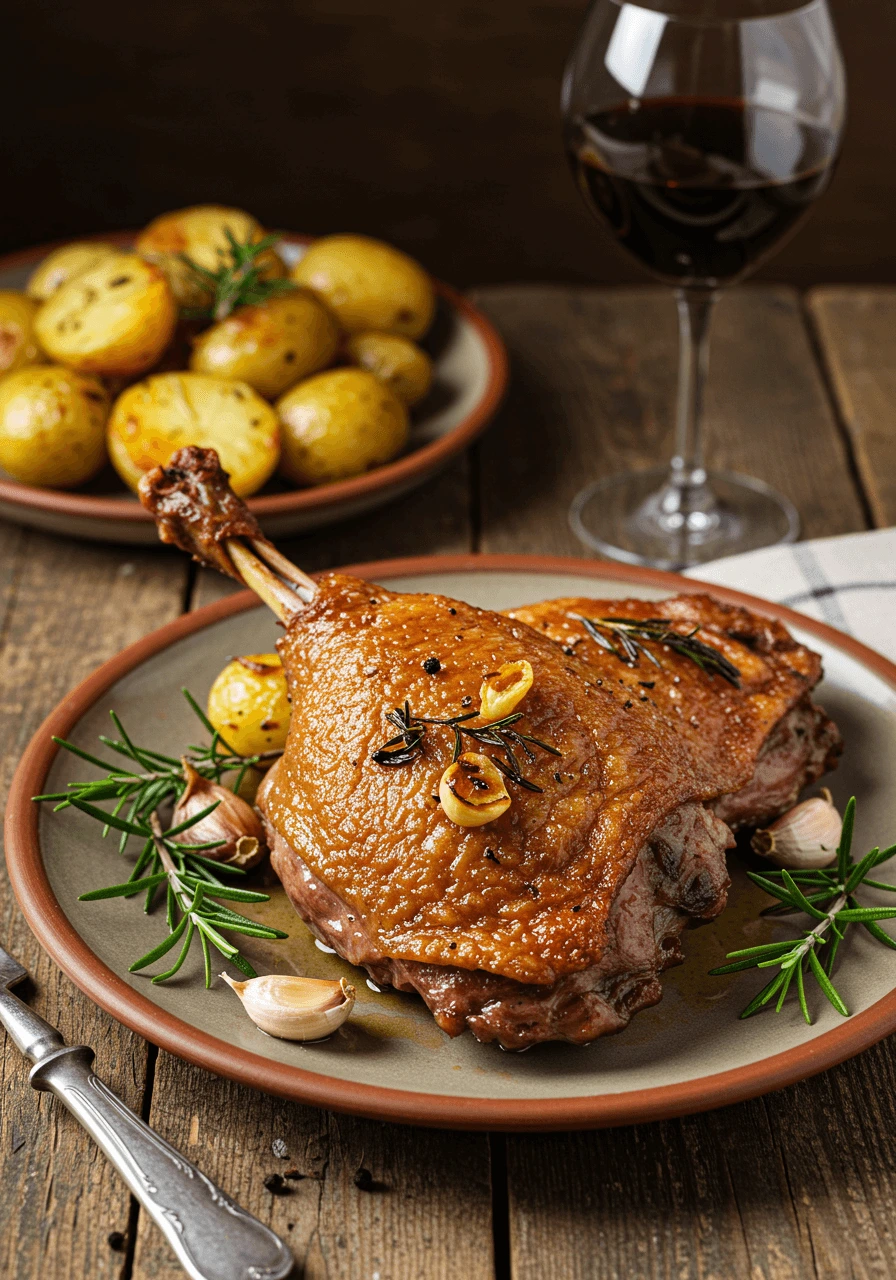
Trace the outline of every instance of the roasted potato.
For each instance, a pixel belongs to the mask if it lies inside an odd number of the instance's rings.
[[[265,232],[255,218],[242,210],[213,205],[201,205],[166,213],[153,220],[138,236],[135,249],[163,270],[179,305],[186,307],[202,306],[208,299],[208,291],[184,261],[182,255],[189,257],[199,267],[214,272],[231,263],[231,252],[226,232],[230,232],[239,244],[256,243],[264,237]],[[277,254],[271,249],[258,258],[265,276],[278,278],[286,276],[286,268]]]
[[[195,343],[189,367],[198,372],[242,380],[268,399],[274,399],[300,380],[332,363],[338,349],[340,334],[336,320],[324,304],[310,291],[297,289],[293,292],[274,297],[262,304],[240,307],[229,316],[202,333]]]
[[[282,749],[286,740],[290,714],[286,680],[280,658],[276,653],[242,655],[231,660],[216,678],[209,693],[207,708],[208,718],[224,739],[238,754],[246,756]]]
[[[25,367],[46,363],[46,357],[41,350],[35,334],[34,324],[39,304],[22,293],[14,291],[0,291],[0,374],[12,372]]]
[[[277,467],[279,456],[279,431],[275,412],[247,384],[198,374],[173,372],[155,375],[126,389],[117,399],[108,423],[107,442],[110,457],[121,478],[135,491],[143,474],[158,465],[165,465],[176,450],[188,444],[216,449],[236,494],[245,498],[260,489]]]
[[[21,369],[0,379],[0,465],[13,478],[27,484],[55,488],[70,488],[85,482],[98,472],[106,461],[105,430],[110,404],[107,392],[98,379],[57,365]]]
[[[408,339],[392,334],[377,332],[364,332],[351,337],[347,344],[347,354],[352,363],[371,372],[388,386],[405,405],[413,406],[426,396],[432,384],[432,364],[426,353]]]
[[[115,246],[101,242],[76,242],[65,245],[49,254],[37,267],[29,278],[26,288],[27,295],[38,301],[45,301],[61,287],[99,264],[105,259],[120,252]]]
[[[413,338],[420,338],[429,327],[434,313],[435,299],[431,279],[421,266],[410,257],[381,241],[358,235],[331,235],[313,242],[293,269],[292,278],[298,283],[313,289],[334,312],[342,328],[351,335],[372,329]]]
[[[162,271],[133,253],[117,253],[106,257],[97,265],[60,287],[41,307],[34,324],[39,343],[54,360],[83,372],[112,376],[135,376],[154,366],[174,334],[178,310]]]
[[[276,405],[281,425],[281,474],[294,483],[316,485],[348,478],[388,462],[400,452],[407,440],[409,428],[407,409],[387,386],[366,370],[347,368],[323,372],[299,384],[280,398]]]

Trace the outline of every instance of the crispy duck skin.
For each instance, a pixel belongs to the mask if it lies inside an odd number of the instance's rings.
[[[742,610],[735,616],[708,597],[684,597],[662,603],[561,601],[498,614],[434,594],[400,594],[343,574],[324,574],[316,584],[287,561],[241,516],[212,451],[182,450],[141,484],[141,499],[157,515],[164,539],[247,582],[275,609],[286,631],[279,643],[293,706],[285,754],[268,776],[257,801],[271,833],[272,863],[296,908],[320,938],[381,982],[420,994],[449,1035],[469,1027],[478,1038],[516,1049],[554,1038],[582,1043],[625,1026],[632,1013],[660,998],[659,972],[681,958],[679,938],[688,921],[711,919],[724,907],[728,882],[724,854],[733,842],[727,822],[745,821],[814,777],[835,753],[838,735],[807,695],[821,673],[818,659],[775,624]],[[453,733],[431,724],[406,763],[390,767],[373,756],[395,732],[386,714],[406,705],[412,717],[448,718],[478,707],[480,681],[504,662],[531,662],[535,678],[514,728],[552,745],[559,758],[533,746],[533,759],[522,756],[523,773],[539,790],[507,782],[513,801],[504,815],[479,828],[455,825],[438,802],[439,779],[452,759]],[[652,645],[660,665],[627,663],[594,643],[572,613],[588,616],[667,617],[681,634],[694,630],[743,670],[739,689],[659,644]],[[729,805],[725,822],[711,810]]]
[[[686,744],[692,768],[715,812],[733,827],[763,825],[790,806],[804,787],[835,765],[843,746],[838,729],[808,696],[823,674],[819,655],[797,642],[781,623],[698,592],[658,601],[574,598],[556,599],[512,610],[508,615],[531,626],[571,652],[587,667],[592,681],[623,682],[639,700],[648,700]],[[699,639],[720,651],[740,672],[737,686],[718,675],[709,676],[690,658],[661,645],[649,646],[661,664],[657,667],[641,654],[634,665],[622,661],[592,638],[581,619],[628,619],[643,621],[660,617],[668,619],[673,629],[686,634],[699,627]]]

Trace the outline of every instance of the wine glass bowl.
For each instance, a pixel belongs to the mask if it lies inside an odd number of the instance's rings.
[[[656,278],[675,288],[680,322],[680,361],[675,453],[669,468],[603,479],[578,495],[570,512],[574,530],[595,551],[630,562],[675,568],[797,537],[798,519],[792,504],[756,479],[707,471],[703,459],[702,406],[712,308],[721,288],[741,279],[790,235],[828,185],[838,153],[845,115],[845,78],[826,0],[791,6],[779,0],[595,0],[563,77],[563,110],[566,147],[575,178],[587,204],[618,244]]]

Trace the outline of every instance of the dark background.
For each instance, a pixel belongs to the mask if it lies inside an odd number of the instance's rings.
[[[168,0],[30,0],[5,6],[4,79],[0,87],[0,168],[7,188],[0,212],[0,251],[87,232],[141,225],[158,212],[198,201],[245,206],[267,225],[311,232],[358,230],[393,241],[460,286],[514,280],[621,282],[644,278],[600,236],[574,189],[560,146],[558,99],[561,70],[586,7],[580,0]],[[896,7],[893,0],[832,0],[850,81],[850,121],[843,160],[831,189],[805,228],[760,273],[762,278],[796,282],[896,280],[893,222],[896,197]]]

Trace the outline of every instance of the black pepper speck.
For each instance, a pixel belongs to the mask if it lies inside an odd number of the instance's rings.
[[[427,674],[434,675],[438,673],[441,669],[441,664],[438,658],[434,657],[429,657],[424,660],[422,665]]]

